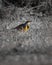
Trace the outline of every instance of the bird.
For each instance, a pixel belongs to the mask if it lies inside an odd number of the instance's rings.
[[[22,32],[28,31],[30,27],[30,22],[32,21],[27,21],[24,23],[19,25],[12,29],[17,29],[19,31],[24,31]]]

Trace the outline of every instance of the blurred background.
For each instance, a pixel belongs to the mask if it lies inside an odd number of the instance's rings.
[[[0,65],[52,65],[52,0],[0,0]],[[31,21],[30,25],[30,29],[26,32],[21,32],[17,30],[11,28],[14,28],[22,23],[25,23],[27,21]]]

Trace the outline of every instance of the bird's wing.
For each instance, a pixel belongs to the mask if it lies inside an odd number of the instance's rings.
[[[25,24],[21,24],[12,29],[15,29],[19,30],[23,29],[24,25]]]

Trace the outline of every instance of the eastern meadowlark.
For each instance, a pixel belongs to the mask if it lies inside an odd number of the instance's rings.
[[[14,28],[15,29],[20,30],[18,31],[23,31],[24,32],[29,30],[30,24],[31,21],[27,21],[23,24],[21,24]]]

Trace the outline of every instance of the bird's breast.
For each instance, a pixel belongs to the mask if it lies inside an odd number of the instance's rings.
[[[29,26],[25,26],[23,29],[23,31],[28,31],[29,30]]]

